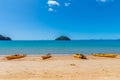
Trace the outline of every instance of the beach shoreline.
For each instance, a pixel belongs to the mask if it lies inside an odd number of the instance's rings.
[[[91,55],[87,55],[87,60],[75,58],[71,55],[60,55],[58,56],[54,55],[50,58],[45,60],[42,60],[41,56],[27,56],[23,58],[11,60],[6,60],[5,57],[0,57],[0,80],[36,80],[72,80],[120,80],[120,74],[119,76],[120,70],[119,71],[120,66],[120,62],[119,64],[120,59],[120,55],[119,55],[115,58],[97,57]]]

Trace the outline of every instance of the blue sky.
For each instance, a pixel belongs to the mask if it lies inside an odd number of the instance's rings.
[[[0,34],[2,34],[6,36],[10,36],[13,40],[52,40],[61,35],[64,35],[76,40],[81,39],[116,39],[120,38],[120,0],[0,0]]]

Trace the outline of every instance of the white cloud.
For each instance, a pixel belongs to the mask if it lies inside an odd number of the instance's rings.
[[[48,11],[52,12],[53,11],[57,11],[53,8],[56,6],[59,6],[60,5],[59,2],[58,2],[55,0],[48,0],[47,5],[48,3]]]
[[[52,8],[48,8],[48,12],[49,11],[51,12],[55,10]]]
[[[104,3],[108,1],[106,0],[95,0],[98,2],[103,2]]]
[[[95,0],[98,2],[106,3],[107,2],[113,2],[115,0]]]
[[[52,12],[52,11],[56,12],[57,10],[56,11],[57,7],[61,7],[62,6],[67,7],[71,5],[71,0],[66,1],[68,2],[61,3],[63,5],[60,5],[60,3],[58,0],[47,0],[47,6],[48,4],[47,8],[48,6],[48,11]]]
[[[59,2],[58,2],[54,0],[48,0],[47,4],[48,4],[49,7],[54,6],[59,6],[60,5]]]
[[[66,8],[67,7],[71,5],[71,3],[69,2],[67,3],[65,3]]]

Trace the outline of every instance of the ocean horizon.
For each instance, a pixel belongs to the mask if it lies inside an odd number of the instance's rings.
[[[0,55],[4,55],[21,54],[34,55],[38,55],[50,53],[56,55],[58,55],[73,54],[78,53],[86,54],[99,53],[110,53],[119,54],[120,52],[120,41],[118,40],[77,40],[63,41],[47,40],[14,40],[12,41],[0,41]]]

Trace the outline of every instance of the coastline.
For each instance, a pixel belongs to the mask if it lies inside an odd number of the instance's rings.
[[[17,59],[11,60],[7,60],[3,58],[5,57],[0,57],[0,80],[36,80],[72,80],[120,80],[120,74],[119,76],[120,70],[119,71],[120,66],[120,62],[119,64],[120,59],[120,55],[119,55],[115,58],[97,57],[89,55],[87,55],[87,58],[89,59],[86,60],[75,58],[71,55],[58,55],[60,56],[53,55],[51,58],[44,60],[41,59],[41,56],[28,56],[24,58]]]

